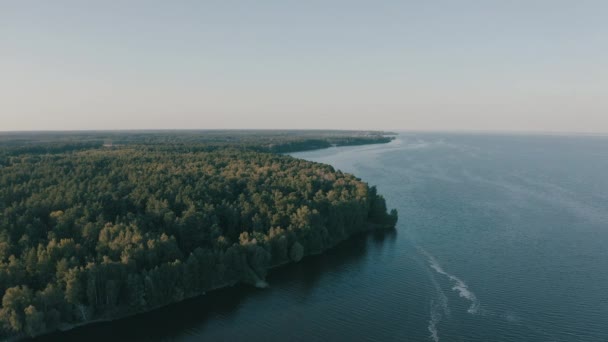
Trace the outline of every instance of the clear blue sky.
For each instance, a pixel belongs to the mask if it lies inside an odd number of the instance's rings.
[[[0,130],[200,128],[332,128],[355,129],[561,131],[608,132],[608,1],[563,0],[353,1],[31,1],[0,1]]]

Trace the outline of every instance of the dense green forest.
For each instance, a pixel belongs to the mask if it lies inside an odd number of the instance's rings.
[[[114,146],[129,145],[159,145],[202,146],[207,150],[224,148],[228,147],[241,148],[263,152],[271,152],[282,153],[309,150],[337,146],[359,145],[390,142],[395,133],[376,131],[336,131],[314,130],[198,130],[187,131],[128,131],[42,132],[0,132],[0,154],[45,153],[53,153],[98,147],[109,143]]]
[[[337,171],[330,166],[269,152],[308,149],[312,141],[334,144],[338,140],[346,143],[379,142],[382,136],[330,136],[242,137],[231,143],[195,139],[194,135],[150,135],[146,141],[127,139],[127,133],[123,133],[124,143],[103,147],[83,138],[30,143],[25,139],[5,139],[0,154],[0,292],[2,299],[0,322],[3,336],[32,336],[67,326],[100,319],[109,319],[148,310],[203,293],[208,290],[241,282],[262,286],[270,267],[290,262],[296,262],[306,255],[319,253],[358,232],[395,226],[397,211],[388,212],[383,197],[355,176]],[[273,150],[267,143],[272,140],[281,149]]]

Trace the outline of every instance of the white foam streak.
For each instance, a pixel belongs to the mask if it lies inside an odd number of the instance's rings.
[[[436,305],[431,300],[431,318],[429,321],[428,329],[431,334],[430,337],[434,342],[439,342],[439,337],[438,332],[437,325],[441,320],[441,315],[438,311]]]
[[[433,256],[426,252],[424,249],[420,248],[420,250],[428,259],[431,267],[438,273],[447,277],[453,284],[452,290],[459,292],[459,296],[471,302],[471,305],[467,311],[468,313],[473,314],[478,313],[479,309],[479,302],[477,298],[473,292],[469,289],[466,283],[457,277],[445,271]]]
[[[447,296],[446,296],[435,278],[434,274],[429,271],[429,276],[432,283],[436,290],[438,297],[438,302],[431,300],[431,307],[430,318],[429,322],[428,329],[431,334],[430,337],[433,341],[438,342],[439,338],[438,326],[442,319],[442,313],[449,317],[450,315]]]

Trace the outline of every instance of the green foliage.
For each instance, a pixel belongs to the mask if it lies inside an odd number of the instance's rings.
[[[0,311],[0,318],[6,330],[18,332],[23,330],[25,323],[24,310],[32,300],[32,291],[26,286],[17,286],[6,289],[6,290],[2,299],[2,308]]]
[[[40,332],[46,330],[46,326],[43,313],[38,311],[33,305],[29,305],[24,311],[25,315],[25,330],[26,334],[30,336],[34,336]]]
[[[203,293],[207,290],[240,282],[261,284],[272,266],[301,259],[307,254],[321,252],[355,233],[380,225],[395,225],[397,213],[387,214],[384,199],[354,176],[336,171],[330,166],[259,151],[281,151],[310,146],[302,138],[297,142],[270,136],[266,141],[281,141],[281,145],[267,146],[258,140],[242,138],[246,149],[229,148],[194,143],[131,145],[114,148],[91,148],[89,141],[84,145],[62,145],[52,148],[9,148],[0,156],[0,294],[2,301],[0,320],[2,335],[36,335],[56,328],[63,323],[76,323],[101,318],[117,317],[150,309]],[[343,143],[357,143],[362,141],[354,138]]]

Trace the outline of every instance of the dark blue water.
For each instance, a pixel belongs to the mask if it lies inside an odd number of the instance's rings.
[[[330,164],[378,186],[390,206],[399,209],[400,220],[396,232],[356,237],[323,255],[274,271],[269,278],[270,288],[262,290],[241,286],[211,293],[205,296],[147,314],[111,323],[95,325],[52,337],[67,340],[94,339],[208,341],[266,340],[333,341],[608,341],[608,137],[403,134],[391,144],[336,148],[293,154],[297,157]]]

